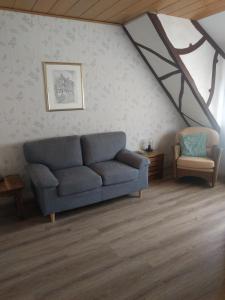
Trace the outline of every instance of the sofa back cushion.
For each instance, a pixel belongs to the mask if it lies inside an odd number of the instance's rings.
[[[80,166],[83,164],[81,148],[80,140],[80,136],[68,136],[66,137],[59,137],[41,140],[32,142],[28,142],[24,144],[24,152],[26,160],[30,163],[37,163],[47,165],[51,170],[55,170],[69,167]]]
[[[126,136],[124,132],[106,132],[108,133],[104,133],[85,135],[81,137],[81,141],[83,156],[84,164],[87,165],[103,161],[111,160],[115,158],[119,151],[125,148],[126,144]]]

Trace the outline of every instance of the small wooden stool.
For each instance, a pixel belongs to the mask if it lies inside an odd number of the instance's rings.
[[[0,197],[13,196],[15,199],[17,214],[20,218],[24,218],[23,200],[22,193],[22,192],[24,188],[24,183],[20,176],[18,175],[8,175],[10,176],[6,176],[0,183]]]

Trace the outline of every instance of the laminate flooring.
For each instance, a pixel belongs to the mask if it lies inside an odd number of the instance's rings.
[[[165,179],[153,183],[148,189],[144,191],[141,200],[134,195],[55,215],[57,223],[51,224],[48,218],[41,215],[34,202],[25,202],[25,210],[28,216],[24,221],[20,221],[14,216],[15,210],[12,203],[0,206],[0,300],[34,300],[131,300],[135,299],[158,300],[220,300],[225,299],[225,187],[224,183],[218,183],[214,188],[210,188],[202,181],[194,179],[181,180],[177,182],[171,179]]]

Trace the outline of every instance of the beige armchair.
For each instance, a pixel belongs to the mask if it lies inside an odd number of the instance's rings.
[[[207,180],[212,188],[214,186],[217,179],[219,166],[222,152],[222,150],[219,146],[219,134],[214,130],[209,128],[201,127],[189,127],[182,130],[176,134],[175,145],[173,150],[174,160],[174,177],[177,179],[186,176],[193,176],[200,177]],[[181,155],[180,138],[181,135],[188,135],[202,132],[207,133],[207,157],[195,157],[183,156]]]

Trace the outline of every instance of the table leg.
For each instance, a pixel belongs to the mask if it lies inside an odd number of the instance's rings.
[[[15,198],[17,213],[18,217],[22,218],[23,220],[24,218],[24,212],[23,203],[22,190],[19,190],[15,192]]]

